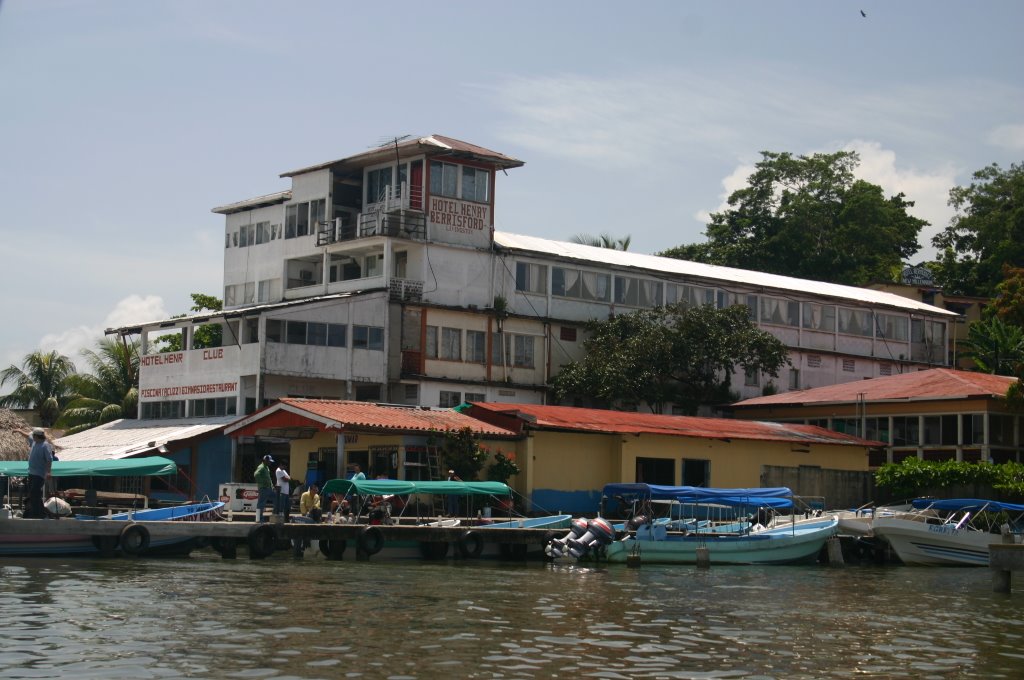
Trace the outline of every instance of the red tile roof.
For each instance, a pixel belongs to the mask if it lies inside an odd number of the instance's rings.
[[[824,403],[850,403],[862,399],[868,402],[892,401],[961,399],[971,397],[1002,397],[1017,378],[949,369],[930,369],[897,375],[857,381],[799,391],[793,391],[745,400],[734,404],[733,408]]]
[[[227,434],[247,434],[256,429],[271,426],[296,426],[295,417],[320,424],[321,429],[352,430],[358,431],[369,430],[417,432],[456,430],[468,427],[481,436],[513,438],[517,434],[501,427],[486,423],[453,410],[376,404],[367,402],[296,398],[282,398],[278,402],[234,423],[225,430]],[[284,423],[289,418],[293,421]]]
[[[735,439],[864,446],[881,444],[814,426],[716,418],[663,415],[558,406],[498,403],[474,403],[468,414],[521,429],[574,431],[581,432],[628,434],[652,434],[710,439]]]

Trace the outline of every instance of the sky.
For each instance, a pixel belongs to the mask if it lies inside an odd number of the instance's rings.
[[[372,2],[322,0],[0,0],[0,319],[0,367],[18,365],[30,352],[58,350],[86,369],[80,350],[93,347],[105,329],[189,312],[191,292],[222,296],[224,218],[211,208],[290,188],[283,172],[363,152],[395,136],[443,134],[523,159],[525,166],[497,176],[495,222],[501,231],[567,240],[578,234],[630,236],[630,251],[650,253],[703,240],[707,217],[746,181],[763,150],[799,154],[855,150],[862,158],[856,175],[917,203],[910,213],[929,221],[913,264],[933,257],[930,238],[950,222],[949,189],[970,184],[972,173],[994,162],[1005,168],[1024,159],[1024,2],[941,0],[646,1]]]

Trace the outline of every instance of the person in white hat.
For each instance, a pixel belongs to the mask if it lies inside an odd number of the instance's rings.
[[[43,502],[43,492],[46,481],[51,475],[53,456],[52,448],[46,439],[45,431],[40,428],[34,428],[31,435],[32,443],[28,458],[28,505],[23,514],[27,518],[46,518]]]
[[[453,517],[459,515],[459,497],[455,495],[447,495],[446,502],[447,514]],[[461,478],[455,473],[454,469],[449,469],[448,474],[447,481],[452,482],[462,482]]]

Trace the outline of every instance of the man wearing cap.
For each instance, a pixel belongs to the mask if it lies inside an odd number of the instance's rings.
[[[33,428],[32,433],[32,444],[28,458],[28,507],[22,515],[27,518],[46,518],[43,502],[43,491],[46,479],[50,477],[53,458],[53,450],[47,441],[44,430],[40,428]]]
[[[274,497],[275,493],[270,470],[270,466],[274,464],[273,458],[269,455],[265,455],[260,464],[256,469],[254,475],[258,491],[258,497],[256,507],[256,523],[263,522],[263,512],[265,509],[268,501]]]

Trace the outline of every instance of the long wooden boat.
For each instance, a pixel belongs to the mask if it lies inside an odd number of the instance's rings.
[[[196,546],[196,538],[184,536],[163,524],[151,525],[147,522],[205,521],[214,518],[224,503],[218,502],[203,502],[168,507],[144,509],[96,517],[83,515],[61,518],[29,519],[13,516],[8,508],[0,518],[0,556],[79,556],[124,554],[135,555],[187,554]],[[159,476],[177,473],[177,465],[163,456],[99,461],[55,461],[50,474],[55,477],[116,477]],[[0,477],[27,476],[27,461],[5,461],[0,463]],[[124,524],[111,530],[110,523]]]

